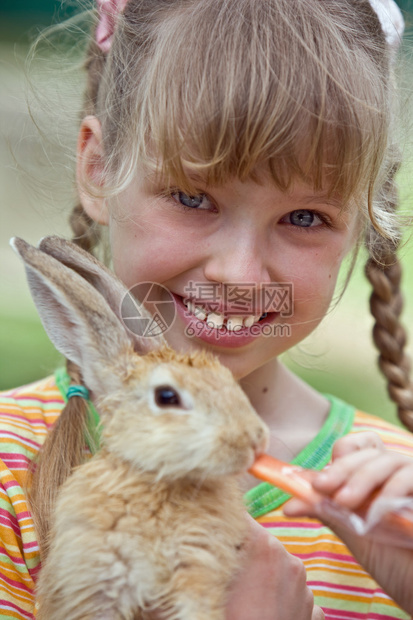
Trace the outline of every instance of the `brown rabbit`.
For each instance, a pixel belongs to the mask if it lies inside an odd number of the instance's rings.
[[[127,291],[123,284],[97,260],[68,241],[53,236],[42,240],[38,249],[17,238],[11,242],[24,261],[32,294],[45,328],[56,347],[80,367],[100,414],[103,429],[101,449],[93,458],[75,470],[59,491],[51,533],[50,552],[41,571],[38,584],[39,620],[88,620],[143,619],[151,609],[158,609],[167,620],[223,620],[228,587],[240,562],[240,551],[246,532],[246,522],[237,477],[253,463],[256,455],[267,448],[268,432],[229,370],[210,354],[203,352],[179,354],[169,348],[163,337],[144,338],[128,332],[120,320],[120,304]]]

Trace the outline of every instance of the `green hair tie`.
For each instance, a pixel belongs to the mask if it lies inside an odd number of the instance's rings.
[[[85,399],[85,400],[89,400],[89,392],[87,388],[85,386],[81,385],[70,385],[67,391],[67,399],[69,399],[74,396],[79,396]]]

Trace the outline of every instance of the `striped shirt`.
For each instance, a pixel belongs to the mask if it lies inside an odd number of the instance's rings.
[[[3,620],[32,620],[34,607],[34,585],[40,566],[39,552],[34,529],[23,489],[28,468],[65,404],[69,379],[64,369],[58,369],[53,376],[26,386],[0,393],[0,615]],[[288,551],[301,559],[306,567],[308,584],[314,593],[315,602],[322,607],[328,620],[384,620],[392,618],[409,618],[379,587],[357,562],[342,542],[326,527],[315,519],[284,517],[281,507],[290,496],[266,483],[261,483],[244,495],[247,509],[264,527],[282,541]],[[371,430],[379,434],[388,448],[413,456],[413,435],[382,420],[358,411],[334,397],[327,396],[331,403],[330,413],[324,425],[312,442],[294,459],[294,463],[308,468],[321,469],[329,462],[333,443],[347,433]],[[96,413],[91,406],[90,426],[96,425]]]

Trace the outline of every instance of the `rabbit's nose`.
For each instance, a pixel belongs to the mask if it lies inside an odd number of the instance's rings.
[[[257,429],[253,444],[253,446],[256,457],[263,453],[265,453],[268,448],[269,444],[269,433],[268,428],[262,425]]]

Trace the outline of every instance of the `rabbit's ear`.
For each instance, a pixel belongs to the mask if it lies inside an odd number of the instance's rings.
[[[152,315],[141,304],[137,310],[134,299],[125,286],[115,275],[92,255],[71,242],[56,236],[48,236],[40,240],[39,249],[55,258],[60,262],[75,271],[91,284],[106,300],[108,304],[120,321],[124,324],[122,317],[121,306],[125,315],[130,316],[136,315],[139,311],[139,318],[152,321]],[[166,345],[166,340],[162,335],[151,337],[144,337],[138,333],[132,332],[128,328],[128,336],[133,341],[134,348],[138,353],[143,354]],[[145,321],[138,321],[137,325],[144,325]]]
[[[13,248],[23,259],[32,296],[47,334],[58,350],[80,367],[86,385],[96,394],[104,394],[113,389],[118,389],[120,385],[119,378],[114,374],[118,368],[121,373],[123,364],[127,364],[128,354],[132,353],[132,344],[124,328],[100,293],[88,282],[77,273],[47,254],[18,238],[13,238],[10,242]]]

